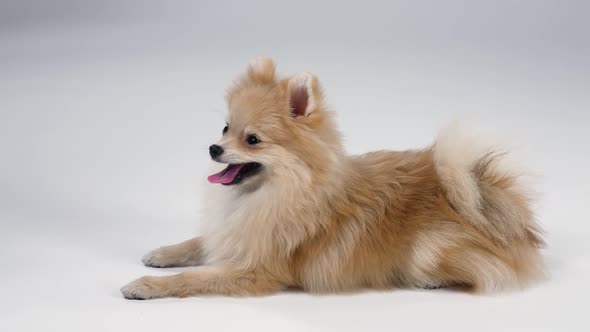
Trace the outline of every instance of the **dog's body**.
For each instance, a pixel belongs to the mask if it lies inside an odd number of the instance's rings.
[[[313,75],[305,73],[283,80],[276,79],[273,62],[263,58],[254,63],[228,94],[229,116],[222,140],[211,148],[211,155],[217,161],[230,164],[225,170],[210,177],[210,182],[225,184],[212,186],[206,203],[208,227],[203,236],[172,246],[159,248],[144,257],[144,264],[155,267],[207,265],[206,268],[167,277],[142,277],[121,289],[125,297],[136,299],[207,294],[240,295],[263,295],[289,288],[298,288],[315,293],[351,291],[366,288],[420,287],[460,286],[483,292],[521,287],[541,275],[542,263],[538,249],[542,243],[523,187],[515,171],[503,165],[502,156],[489,146],[480,146],[470,141],[456,141],[462,137],[452,129],[442,134],[432,147],[422,150],[399,152],[374,152],[360,156],[346,156],[330,112],[325,110],[318,82]]]

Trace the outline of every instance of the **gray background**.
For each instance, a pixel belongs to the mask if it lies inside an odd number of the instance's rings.
[[[588,1],[364,1],[360,2],[268,1],[25,1],[0,1],[0,289],[0,328],[9,331],[47,329],[113,331],[122,330],[165,331],[175,328],[214,330],[404,330],[587,330],[588,282],[590,275],[590,227],[587,215],[590,185],[589,166],[590,6]],[[507,295],[479,297],[444,291],[397,291],[321,297],[292,293],[257,299],[199,298],[133,302],[122,300],[118,288],[140,275],[170,273],[142,267],[139,258],[149,249],[188,238],[198,232],[200,190],[208,165],[207,146],[218,139],[224,121],[224,91],[252,58],[260,53],[274,57],[282,74],[308,69],[319,76],[345,135],[347,148],[352,154],[380,148],[396,149],[415,148],[431,143],[438,130],[457,118],[491,128],[518,150],[536,176],[539,194],[538,217],[547,231],[549,279],[525,291]]]

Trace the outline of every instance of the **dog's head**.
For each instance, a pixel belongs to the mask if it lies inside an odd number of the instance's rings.
[[[273,180],[281,181],[285,180],[309,183],[328,177],[338,162],[342,152],[339,134],[333,122],[331,113],[325,110],[321,89],[317,78],[311,73],[303,72],[284,79],[276,78],[274,62],[270,58],[258,57],[248,68],[247,73],[238,80],[229,90],[227,95],[228,113],[226,124],[222,126],[222,137],[217,143],[210,146],[210,156],[216,162],[227,164],[227,168],[208,177],[209,182],[230,185],[247,186],[254,189]]]

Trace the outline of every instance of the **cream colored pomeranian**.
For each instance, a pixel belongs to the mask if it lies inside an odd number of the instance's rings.
[[[356,156],[346,155],[331,112],[326,110],[319,82],[314,75],[306,72],[282,79],[275,76],[275,64],[269,58],[257,58],[227,93],[229,112],[221,140],[210,147],[211,159],[228,167],[208,178],[211,188],[205,208],[208,227],[202,236],[175,245],[162,247],[147,254],[143,259],[145,265],[154,267],[205,266],[196,270],[169,276],[145,276],[121,288],[125,298],[134,299],[207,295],[256,296],[271,294],[291,287],[314,293],[345,292],[368,289],[457,287],[478,292],[488,292],[522,287],[542,275],[542,261],[539,251],[542,241],[519,173],[505,165],[503,154],[489,146],[478,146],[471,140],[463,140],[452,130],[444,131],[430,148],[402,152],[382,151]]]

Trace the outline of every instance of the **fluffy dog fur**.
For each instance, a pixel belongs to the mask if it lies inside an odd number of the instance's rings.
[[[326,111],[318,79],[310,73],[300,73],[285,79],[276,78],[274,62],[267,58],[258,58],[228,92],[228,129],[218,144],[225,149],[218,161],[231,164],[254,162],[262,164],[262,171],[235,186],[211,185],[206,204],[208,227],[202,236],[179,244],[160,248],[147,254],[142,261],[148,266],[161,267],[205,265],[202,269],[161,277],[143,277],[121,288],[123,295],[130,299],[146,299],[175,296],[182,297],[213,294],[250,296],[270,294],[288,288],[296,288],[315,293],[344,292],[362,289],[419,288],[457,286],[479,292],[489,292],[521,287],[540,276],[542,264],[538,248],[542,243],[524,187],[519,181],[519,173],[504,164],[504,155],[489,145],[476,145],[472,139],[466,140],[454,128],[443,132],[432,146],[425,149],[399,152],[383,151],[357,156],[346,156],[331,112]],[[247,137],[254,133],[261,142],[254,145],[246,144]]]

